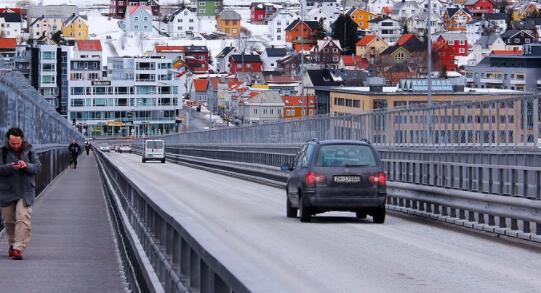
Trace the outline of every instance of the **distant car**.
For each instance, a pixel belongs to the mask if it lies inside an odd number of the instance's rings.
[[[115,145],[113,150],[116,152],[119,152],[120,148],[120,145]]]
[[[143,151],[142,158],[142,162],[145,163],[146,161],[153,160],[161,161],[161,163],[165,163],[165,145],[164,140],[150,140],[150,139],[144,141]]]
[[[284,165],[280,167],[283,171],[290,171],[286,186],[286,211],[287,217],[296,217],[299,211],[300,222],[309,222],[312,215],[329,211],[346,211],[355,212],[357,218],[365,219],[367,215],[372,215],[374,223],[384,223],[386,211],[385,207],[386,199],[386,178],[381,161],[378,154],[368,141],[329,140],[323,141],[313,140],[304,145],[296,157],[294,166]]]
[[[130,145],[121,145],[118,152],[121,153],[131,153],[132,151],[132,149]]]
[[[110,152],[111,149],[110,148],[109,144],[105,143],[101,143],[103,144],[100,144],[99,149],[100,151],[105,152]]]

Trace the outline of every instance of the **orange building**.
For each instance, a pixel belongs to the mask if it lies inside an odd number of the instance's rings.
[[[314,116],[316,112],[315,100],[315,96],[304,96],[302,100],[300,96],[281,96],[282,100],[284,104],[283,114],[285,119],[291,119],[300,118],[305,116],[304,114],[306,111],[305,101],[308,101],[308,116]]]
[[[229,37],[236,38],[240,36],[241,30],[241,16],[236,11],[230,10],[223,10],[216,18],[217,22],[216,26],[217,26],[218,30],[224,33]]]
[[[367,30],[369,26],[369,21],[376,18],[378,16],[365,10],[353,7],[345,14],[348,16],[358,25],[358,29],[361,30]]]
[[[302,22],[298,19],[293,22],[285,29],[286,33],[286,42],[291,43],[292,47],[295,51],[300,52],[302,47],[302,39],[304,39],[304,50],[307,51],[311,50],[314,45],[316,44],[318,31],[319,21],[306,21]]]

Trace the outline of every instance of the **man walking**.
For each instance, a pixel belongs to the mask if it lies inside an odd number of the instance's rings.
[[[79,144],[77,144],[76,140],[72,140],[71,144],[69,145],[68,149],[71,155],[71,163],[73,164],[73,168],[76,169],[77,165],[77,158],[81,150],[81,148]]]
[[[85,148],[87,156],[88,156],[92,146],[90,142],[87,141],[85,144]]]
[[[35,196],[35,176],[39,173],[41,165],[37,156],[32,150],[32,146],[28,142],[24,141],[24,135],[21,129],[17,128],[10,128],[6,134],[7,144],[0,149],[1,154],[0,169],[0,211],[5,225],[5,229],[9,244],[9,256],[16,260],[22,260],[24,251],[31,237],[31,224],[32,206]]]

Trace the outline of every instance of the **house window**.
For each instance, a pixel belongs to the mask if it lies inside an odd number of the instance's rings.
[[[450,45],[454,45],[454,41],[452,40],[453,41],[448,41],[449,46]]]
[[[333,51],[334,53],[338,53],[338,49],[336,48],[334,48]]]
[[[334,62],[338,62],[339,61],[339,57],[337,56],[333,56],[333,60]]]
[[[525,39],[525,43],[530,43],[530,39]]]
[[[519,38],[515,38],[514,41],[514,43],[518,44],[519,42],[520,44],[520,39]]]
[[[465,49],[464,48],[460,48],[459,51],[461,53],[465,53]]]
[[[465,41],[464,40],[460,40],[459,43],[460,45],[464,45],[465,43]]]
[[[134,20],[137,21],[140,19],[137,17],[135,17]]]
[[[205,13],[206,10],[204,9],[199,9],[199,13]]]
[[[148,17],[144,17],[143,21],[144,19],[144,21],[148,21]]]

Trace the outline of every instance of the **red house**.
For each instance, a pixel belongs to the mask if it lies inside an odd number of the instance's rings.
[[[229,73],[234,74],[238,72],[262,72],[262,61],[259,55],[255,54],[249,54],[251,55],[243,54],[236,54],[229,57]]]
[[[185,62],[187,66],[191,69],[191,71],[195,73],[208,72],[209,68],[209,52],[207,46],[185,46]]]
[[[434,64],[434,70],[442,69],[444,66],[446,71],[455,70],[457,69],[455,62],[455,50],[453,47],[449,46],[447,42],[443,40],[438,40],[432,44],[433,56],[435,57]]]
[[[478,18],[482,17],[483,14],[490,13],[495,13],[494,4],[491,0],[467,0],[464,5],[465,5],[466,10],[467,9],[471,12],[473,17]]]
[[[442,33],[437,39],[438,42],[443,41],[447,43],[450,47],[452,47],[455,53],[455,56],[467,56],[468,54],[468,40],[466,34],[462,33],[454,32],[445,32],[447,33]]]
[[[259,23],[264,21],[265,17],[265,4],[260,2],[253,2],[250,7],[251,15],[251,22],[254,23]]]

